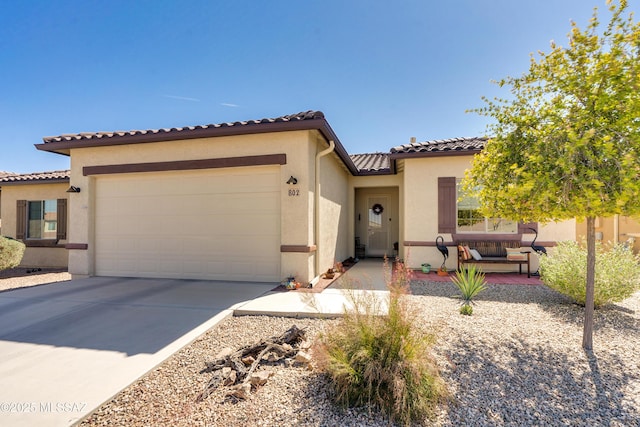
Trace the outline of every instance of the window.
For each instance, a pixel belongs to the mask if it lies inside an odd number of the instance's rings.
[[[57,200],[44,200],[42,201],[29,201],[27,209],[28,213],[27,238],[30,239],[56,239],[57,231]]]
[[[457,204],[457,214],[456,231],[460,233],[518,233],[518,225],[515,221],[499,218],[486,218],[479,212],[480,204],[476,197],[470,195],[466,195],[462,192],[460,179],[456,180]]]
[[[479,204],[475,198],[457,194],[460,180],[453,177],[438,177],[438,233],[450,233],[454,235],[458,233],[467,233],[490,234],[530,233],[530,228],[537,230],[538,226],[537,222],[525,223],[518,223],[502,219],[483,218],[478,211]]]
[[[50,200],[40,200],[34,201],[18,200],[17,204],[16,239],[20,240],[29,241],[30,246],[37,245],[39,241],[53,241],[54,245],[60,240],[66,240],[67,224],[67,199],[52,199]]]

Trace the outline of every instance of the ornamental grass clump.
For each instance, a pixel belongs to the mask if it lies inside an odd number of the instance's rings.
[[[13,268],[18,266],[22,260],[25,250],[25,246],[22,242],[0,236],[0,271],[7,269]]]
[[[640,290],[640,257],[633,253],[631,249],[621,244],[602,244],[598,242],[596,246],[596,260],[594,294],[594,304],[596,308],[611,303],[618,302],[630,297],[635,291]],[[550,255],[541,257],[540,262],[540,273],[543,283],[549,287],[571,298],[580,305],[584,306],[586,298],[586,282],[587,254],[585,246],[573,241],[560,242]]]
[[[423,422],[433,416],[435,407],[446,399],[446,389],[431,352],[435,339],[433,334],[424,333],[416,329],[406,299],[410,272],[403,264],[398,264],[388,281],[389,297],[383,301],[371,291],[353,292],[353,310],[346,311],[340,321],[322,334],[315,352],[320,366],[328,375],[335,394],[335,399],[342,407],[376,407],[396,422],[407,425],[413,422]]]
[[[473,298],[482,291],[486,289],[486,284],[485,275],[480,268],[474,265],[470,265],[467,269],[460,269],[456,271],[456,275],[452,279],[459,289],[461,293],[462,305],[459,312],[464,315],[471,315],[473,312]]]

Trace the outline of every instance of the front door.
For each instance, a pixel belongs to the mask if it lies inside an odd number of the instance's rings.
[[[367,198],[368,208],[367,243],[367,256],[380,256],[389,255],[390,251],[390,247],[389,242],[390,238],[389,211],[388,196],[376,196]]]

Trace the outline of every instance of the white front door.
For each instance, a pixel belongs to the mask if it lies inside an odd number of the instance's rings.
[[[389,255],[391,251],[389,242],[390,238],[389,215],[389,205],[387,196],[376,196],[367,198],[368,207],[367,244],[367,256],[380,256]]]

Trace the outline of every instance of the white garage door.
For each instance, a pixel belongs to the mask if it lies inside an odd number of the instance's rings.
[[[96,274],[104,276],[173,278],[223,280],[264,281],[272,282],[280,280],[280,221],[279,168],[266,166],[194,171],[124,174],[97,177],[95,190],[96,198],[95,210]]]

